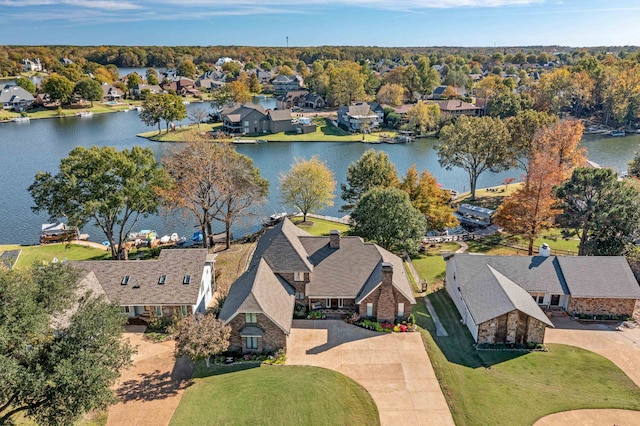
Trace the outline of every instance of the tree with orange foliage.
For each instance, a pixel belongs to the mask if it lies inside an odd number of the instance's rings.
[[[555,216],[561,212],[553,207],[557,199],[553,195],[552,188],[563,181],[563,169],[550,152],[540,151],[529,162],[528,186],[523,186],[505,200],[497,210],[494,221],[508,232],[515,235],[524,235],[529,239],[528,254],[533,255],[533,244],[536,237],[544,230],[549,228],[553,225]]]
[[[548,126],[540,131],[536,136],[535,149],[539,152],[543,151],[549,153],[549,160],[555,163],[561,170],[562,180],[566,179],[572,174],[574,167],[583,167],[586,163],[586,149],[578,147],[582,138],[584,127],[579,121],[573,120],[563,120],[552,126]]]

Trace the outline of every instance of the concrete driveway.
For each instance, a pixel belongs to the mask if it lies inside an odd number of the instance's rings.
[[[556,328],[547,328],[545,336],[545,343],[559,343],[583,348],[599,354],[609,359],[628,375],[636,384],[640,387],[640,328],[630,329],[607,324],[584,323],[572,320],[567,317],[552,317],[552,321]]]
[[[382,425],[454,425],[452,417],[443,395],[419,333],[379,333],[367,330],[336,320],[295,320],[287,344],[287,364],[317,366],[335,370],[351,378],[363,386],[371,395],[377,405]]]
[[[175,344],[172,340],[159,343],[153,343],[143,339],[144,326],[128,326],[123,338],[128,339],[138,352],[134,357],[132,366],[123,372],[116,385],[116,394],[120,402],[110,407],[108,413],[107,425],[168,425],[191,378],[192,368],[190,361],[183,359],[175,360],[173,356]]]

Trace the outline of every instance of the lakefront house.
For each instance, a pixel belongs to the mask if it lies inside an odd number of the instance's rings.
[[[342,318],[345,314],[356,313],[361,317],[391,322],[407,319],[415,302],[401,259],[378,245],[364,242],[360,237],[342,237],[338,231],[331,231],[330,236],[312,236],[286,218],[274,227],[265,232],[258,243],[248,270],[235,281],[231,287],[218,317],[231,326],[230,350],[240,350],[244,352],[263,352],[286,348],[286,339],[291,330],[293,314],[297,304],[303,306],[310,311],[319,311],[328,317]]]

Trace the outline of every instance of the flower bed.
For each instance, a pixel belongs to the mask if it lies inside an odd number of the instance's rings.
[[[395,324],[390,322],[379,322],[364,318],[362,320],[356,312],[345,316],[345,322],[378,332],[412,332],[416,330],[415,319],[412,313],[407,321],[403,321],[400,323]]]
[[[619,322],[632,320],[633,319],[625,315],[615,315],[595,314],[597,315],[591,314],[582,314],[578,313],[573,315],[573,318],[578,320],[585,321],[608,321]]]
[[[326,319],[326,315],[319,311],[310,311],[306,318],[309,319],[315,320]]]

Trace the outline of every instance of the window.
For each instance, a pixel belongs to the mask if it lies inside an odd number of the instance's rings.
[[[128,275],[124,276],[121,282],[121,285],[128,285],[130,278],[130,277],[131,276]]]
[[[250,323],[253,324],[257,323],[257,313],[246,313],[245,315],[245,319],[246,323]]]
[[[372,317],[373,315],[373,303],[367,303],[366,308],[366,316],[368,317]]]
[[[191,275],[185,275],[183,278],[183,284],[189,284],[191,279]]]
[[[344,304],[344,300],[343,298],[339,298],[338,301],[338,308],[343,308]]]
[[[161,306],[155,306],[155,313],[157,317],[162,317],[163,315],[163,311]]]
[[[305,299],[305,296],[304,292],[296,292],[295,296],[296,298],[296,300],[301,300]]]
[[[187,316],[188,314],[188,307],[185,305],[181,305],[183,306],[180,306],[181,315],[183,316]]]
[[[539,304],[543,304],[544,302],[544,292],[532,292],[531,294],[533,299]]]
[[[249,125],[249,121],[245,121],[244,124],[245,127],[248,127]]]
[[[122,306],[122,310],[123,314],[129,315],[131,312],[131,307],[129,306]]]
[[[404,303],[398,303],[398,305],[397,316],[402,318],[403,316],[404,318]]]
[[[304,281],[304,273],[302,272],[294,272],[294,281],[299,282]]]
[[[159,277],[158,284],[160,285],[164,285],[166,281],[166,275],[162,275]]]
[[[246,349],[249,350],[257,350],[258,348],[258,337],[246,337]]]
[[[325,302],[325,307],[327,308],[331,308],[331,299],[329,298],[327,298]]]

